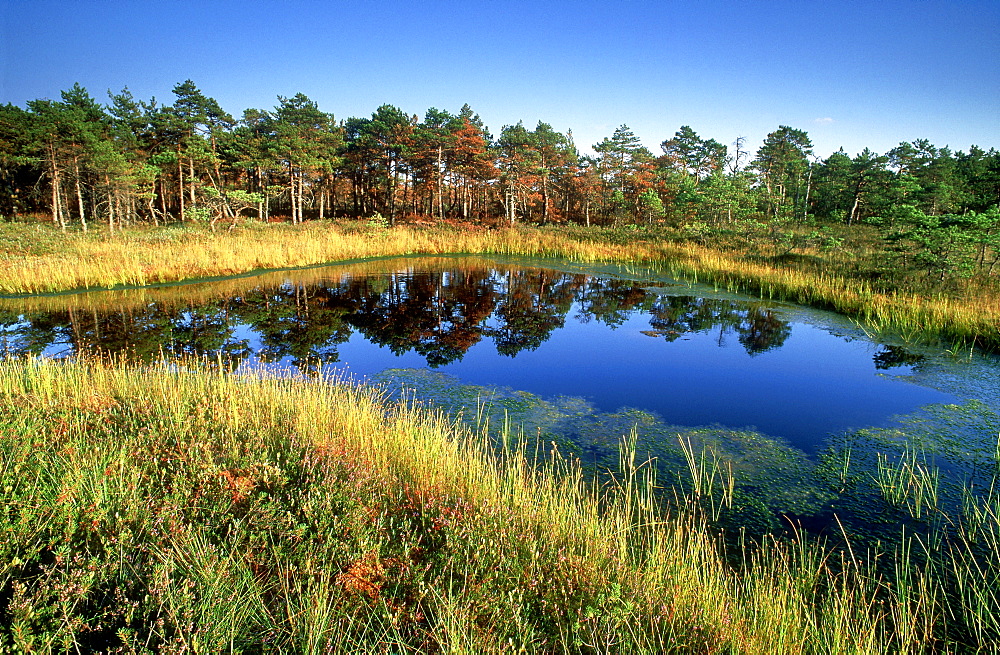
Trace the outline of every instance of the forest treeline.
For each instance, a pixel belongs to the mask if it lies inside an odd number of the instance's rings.
[[[593,147],[594,155],[581,154],[571,137],[540,121],[532,130],[519,122],[493,136],[468,104],[456,113],[430,108],[422,118],[383,104],[369,117],[336,119],[303,94],[281,98],[272,110],[248,109],[237,120],[189,80],[174,86],[172,104],[138,100],[125,88],[103,105],[77,84],[58,100],[31,100],[24,107],[0,105],[0,216],[45,215],[60,226],[101,222],[113,228],[131,224],[191,220],[211,222],[244,217],[264,220],[378,216],[390,225],[401,219],[429,218],[498,223],[571,223],[620,226],[666,223],[697,237],[732,226],[770,227],[818,222],[880,225],[888,239],[906,243],[929,272],[995,273],[1000,246],[1000,151],[975,147],[958,152],[918,139],[879,154],[867,149],[853,157],[840,150],[823,160],[814,155],[807,132],[784,125],[769,134],[755,154],[746,151],[743,137],[728,146],[684,126],[660,144],[660,154],[650,152],[625,124]],[[778,233],[793,249],[804,237]]]

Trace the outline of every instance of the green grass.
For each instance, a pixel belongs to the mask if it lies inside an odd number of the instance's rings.
[[[146,368],[110,363],[6,360],[0,371],[0,652],[555,652],[870,653],[972,648],[996,639],[995,561],[957,547],[929,563],[916,535],[882,559],[844,547],[828,548],[809,538],[746,540],[738,551],[725,553],[698,498],[668,506],[651,467],[625,448],[617,475],[586,482],[577,464],[540,445],[508,439],[502,449],[424,409],[383,402],[369,389],[296,378],[240,378],[196,363]],[[970,499],[966,512],[975,518],[975,542],[996,551],[996,502]],[[694,479],[718,481],[711,460],[689,448]]]

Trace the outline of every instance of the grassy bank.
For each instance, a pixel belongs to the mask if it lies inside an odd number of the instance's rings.
[[[557,257],[583,261],[649,261],[661,258],[656,247],[640,246],[638,250],[570,235],[557,230],[524,229],[490,230],[443,227],[385,229],[354,223],[311,222],[299,225],[251,223],[235,231],[215,233],[199,226],[136,229],[117,233],[96,232],[63,234],[45,225],[0,225],[0,252],[0,294],[35,293],[125,285],[137,286],[212,276],[233,275],[259,269],[288,268],[344,260],[412,254],[479,253]]]
[[[626,455],[616,480],[586,484],[575,465],[540,447],[495,449],[424,410],[384,404],[368,390],[289,379],[243,379],[195,367],[134,369],[97,363],[0,362],[0,508],[0,652],[108,651],[121,652],[701,652],[918,652],[961,646],[943,639],[984,639],[984,623],[971,602],[952,602],[908,550],[892,553],[895,574],[880,574],[849,548],[830,552],[804,538],[748,546],[729,564],[689,498],[667,514],[653,499],[654,481]],[[971,600],[988,589],[985,577],[965,562]]]
[[[174,227],[131,230],[113,233],[63,234],[44,225],[0,224],[0,294],[44,293],[71,289],[137,286],[210,276],[233,275],[259,269],[303,266],[342,260],[409,254],[474,253],[562,258],[579,262],[631,263],[661,267],[665,271],[730,289],[832,309],[862,321],[876,330],[890,330],[908,337],[978,344],[990,348],[1000,347],[1000,293],[994,288],[970,283],[945,295],[929,286],[924,292],[874,286],[859,269],[859,256],[816,253],[797,259],[767,258],[663,239],[581,228],[518,228],[489,231],[447,227],[386,229],[355,223],[341,225],[312,221],[301,226],[248,224],[230,232],[213,233],[201,227]]]

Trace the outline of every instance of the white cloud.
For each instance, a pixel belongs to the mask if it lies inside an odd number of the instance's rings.
[[[821,117],[823,118],[818,118],[814,119],[814,122],[818,124],[829,124],[834,122],[834,119],[829,117]]]

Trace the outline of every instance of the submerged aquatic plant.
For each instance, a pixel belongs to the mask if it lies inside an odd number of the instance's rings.
[[[731,461],[721,462],[714,450],[709,447],[704,447],[699,455],[695,454],[690,438],[678,434],[678,441],[687,463],[692,489],[691,499],[697,503],[706,503],[708,516],[713,523],[719,520],[722,510],[732,508],[735,485],[735,480]]]

